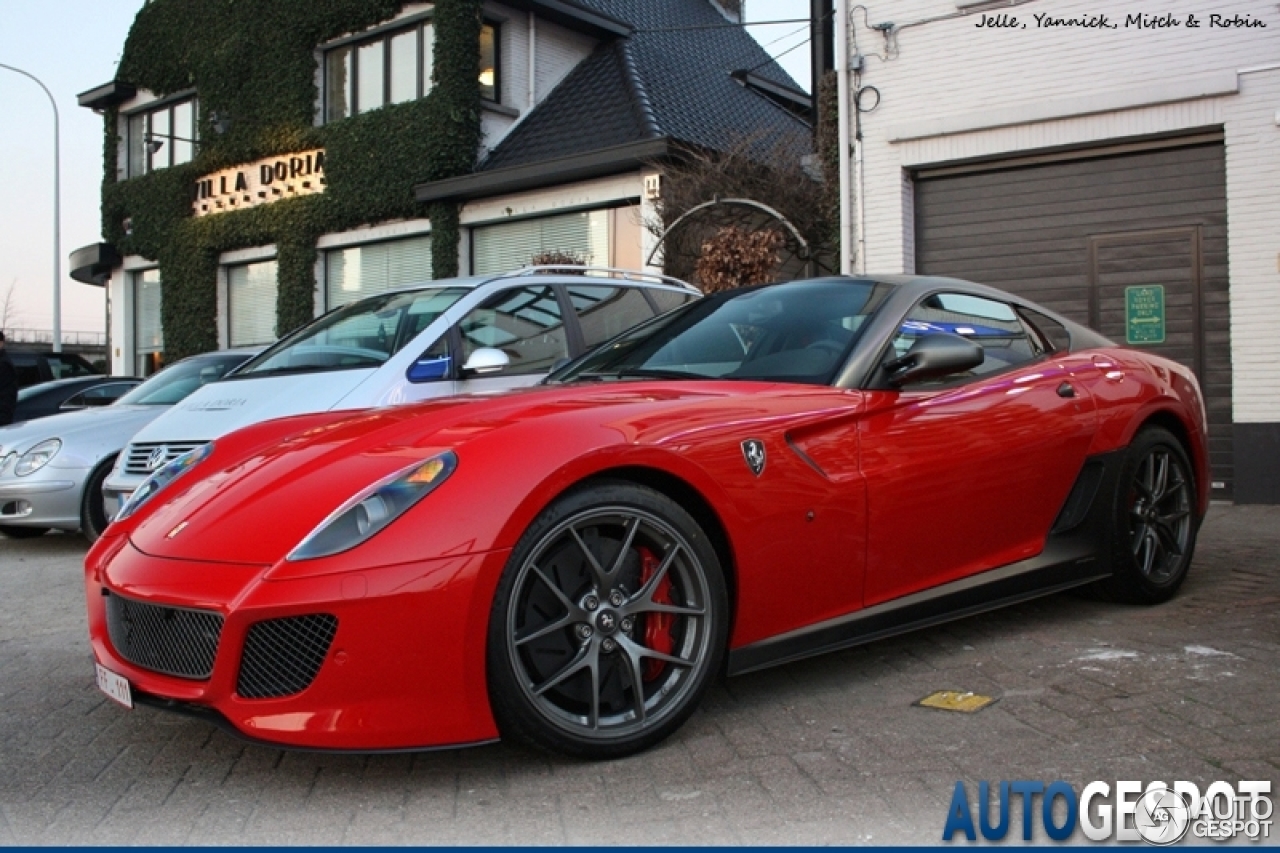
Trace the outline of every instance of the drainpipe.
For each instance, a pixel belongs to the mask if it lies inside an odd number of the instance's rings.
[[[528,76],[527,99],[528,108],[531,112],[535,105],[536,89],[536,15],[531,9],[528,13]]]
[[[854,247],[853,218],[851,207],[852,182],[850,156],[851,130],[850,68],[848,23],[849,19],[849,0],[836,0],[835,43],[838,98],[838,113],[840,245],[840,270],[843,275],[850,275],[853,269],[852,256]]]

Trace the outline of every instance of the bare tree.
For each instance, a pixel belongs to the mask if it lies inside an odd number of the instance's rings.
[[[16,276],[7,289],[3,298],[0,302],[0,329],[8,329],[18,322],[20,316],[15,299],[15,290],[17,282]]]
[[[661,239],[665,272],[700,284],[706,289],[721,289],[735,279],[739,287],[747,282],[803,276],[808,261],[813,261],[819,274],[831,270],[835,248],[823,181],[805,171],[800,158],[804,147],[787,138],[771,145],[759,139],[743,138],[722,151],[686,149],[673,161],[652,164],[663,173],[661,195],[655,202],[656,218],[645,223],[650,232]],[[745,199],[760,202],[777,211],[809,244],[802,247],[777,219],[749,206],[716,204],[703,209],[669,231],[678,218],[702,204],[721,199]],[[731,270],[746,259],[751,254],[751,261],[736,275]],[[701,274],[714,270],[713,281],[703,281]],[[715,257],[702,262],[705,253]]]

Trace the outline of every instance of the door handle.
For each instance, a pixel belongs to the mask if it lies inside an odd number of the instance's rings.
[[[1063,381],[1058,387],[1057,392],[1058,396],[1065,398],[1075,398],[1075,391],[1073,386],[1068,382]]]

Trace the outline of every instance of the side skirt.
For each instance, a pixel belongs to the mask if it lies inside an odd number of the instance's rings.
[[[1087,459],[1048,536],[1044,550],[1034,557],[735,649],[728,653],[727,674],[738,675],[820,654],[849,648],[906,632],[962,618],[1094,582],[1111,575],[1110,545],[1114,516],[1113,498],[1124,451],[1117,451]]]

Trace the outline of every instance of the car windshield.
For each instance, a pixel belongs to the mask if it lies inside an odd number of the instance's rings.
[[[267,350],[235,374],[236,379],[267,374],[325,371],[379,366],[404,347],[469,290],[450,286],[384,294],[361,300],[335,310],[296,331]]]
[[[248,356],[243,353],[220,353],[181,361],[162,370],[120,398],[114,405],[174,405],[204,385],[221,378],[231,370],[245,361]]]
[[[829,384],[847,357],[868,317],[876,310],[891,286],[863,280],[819,279],[713,294],[659,318],[606,343],[552,378],[557,382],[638,378],[723,379]]]

